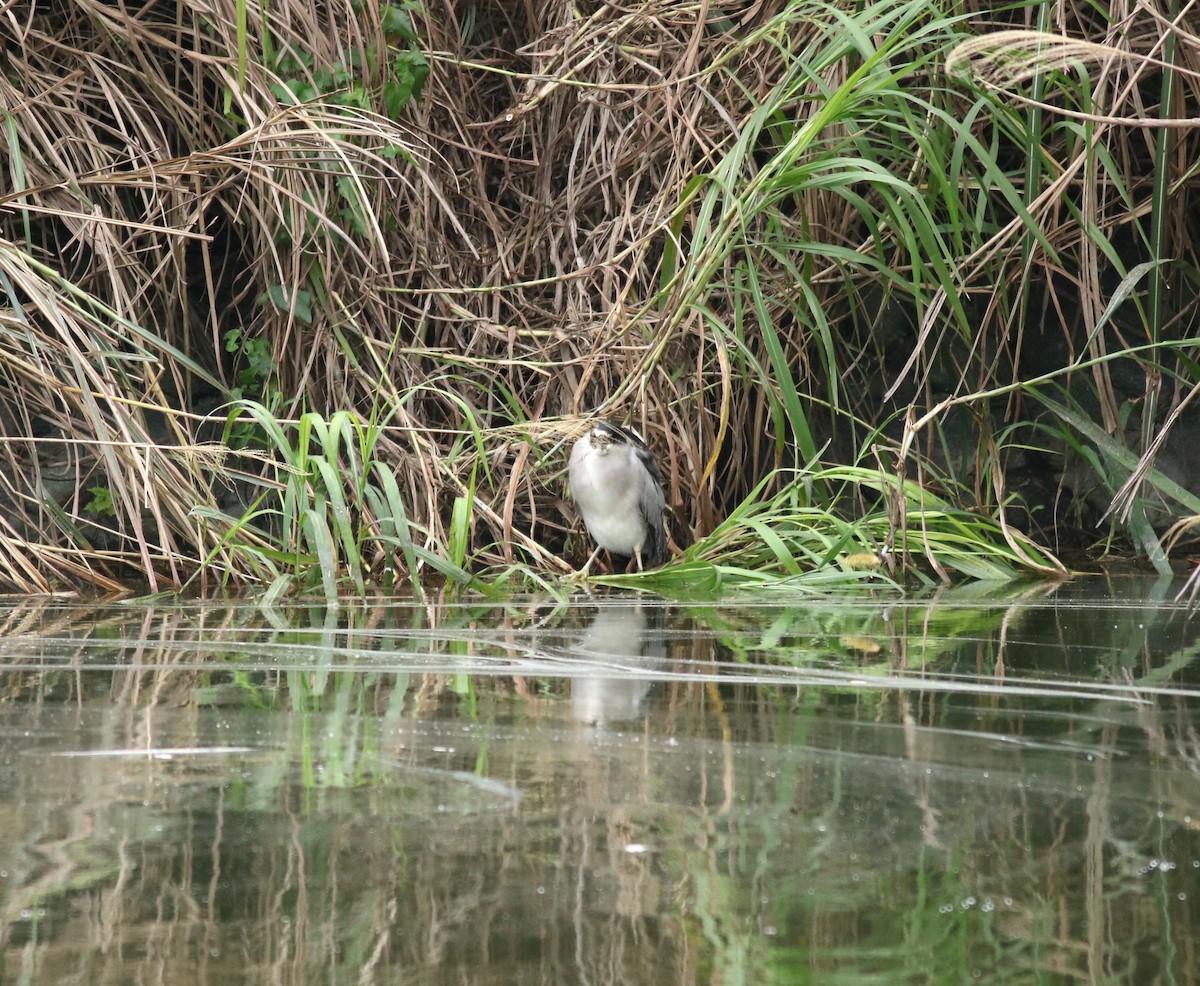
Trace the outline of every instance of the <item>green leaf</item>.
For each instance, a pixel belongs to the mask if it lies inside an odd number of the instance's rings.
[[[312,324],[312,294],[305,289],[296,289],[292,292],[282,284],[274,284],[268,288],[267,296],[276,309],[282,312],[294,314],[297,319],[307,324]]]

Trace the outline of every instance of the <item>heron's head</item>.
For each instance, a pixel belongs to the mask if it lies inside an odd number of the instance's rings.
[[[607,453],[612,446],[621,443],[621,434],[616,428],[607,422],[601,421],[595,424],[590,434],[591,444],[596,451],[602,454]]]
[[[618,425],[608,421],[601,420],[596,422],[590,433],[591,446],[598,452],[604,454],[612,449],[624,446],[645,447],[645,443],[638,432],[631,428]]]

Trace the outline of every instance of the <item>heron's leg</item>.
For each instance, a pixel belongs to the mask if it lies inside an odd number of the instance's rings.
[[[634,549],[634,553],[638,572],[640,573],[644,572],[644,568],[641,553],[641,546],[637,545]]]
[[[580,578],[587,578],[590,566],[599,554],[602,549],[600,546],[597,546],[581,570],[577,573]]]

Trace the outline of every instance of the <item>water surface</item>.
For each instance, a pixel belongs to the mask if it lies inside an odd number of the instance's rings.
[[[1088,579],[1053,587],[961,587],[924,600],[736,597],[719,604],[673,604],[619,597],[421,605],[375,599],[369,605],[258,607],[252,602],[5,602],[0,609],[0,981],[39,983],[288,983],[523,984],[1196,982],[1200,941],[1200,639],[1169,582]]]

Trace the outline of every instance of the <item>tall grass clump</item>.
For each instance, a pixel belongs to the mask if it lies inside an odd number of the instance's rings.
[[[563,493],[565,449],[594,410],[633,422],[658,451],[686,563],[786,576],[837,564],[835,546],[883,546],[927,576],[1061,570],[1051,552],[1100,545],[1167,565],[1159,534],[1194,508],[1200,468],[1185,438],[1194,416],[1197,274],[1194,187],[1197,45],[1165,20],[1122,8],[804,0],[709,5],[553,3],[506,7],[368,0],[171,3],[132,9],[86,0],[34,7],[0,26],[10,56],[0,80],[6,189],[0,190],[0,457],[0,582],[28,591],[136,579],[176,586],[194,577],[331,591],[381,578],[551,578],[586,556],[579,525]],[[804,510],[794,511],[795,470],[806,470]]]
[[[283,422],[260,403],[243,399],[228,415],[222,443],[261,450],[261,457],[243,451],[241,458],[267,463],[270,473],[226,467],[225,478],[243,488],[244,508],[235,514],[201,505],[195,514],[222,535],[206,562],[228,553],[234,563],[222,565],[252,575],[268,588],[267,599],[288,591],[316,591],[331,600],[349,590],[362,596],[369,580],[393,583],[410,574],[413,588],[420,596],[422,568],[459,587],[475,582],[463,566],[466,561],[466,521],[457,502],[451,530],[449,558],[427,546],[429,531],[416,528],[409,520],[407,507],[392,467],[375,454],[382,426],[339,411],[328,420],[310,411],[294,422]]]

